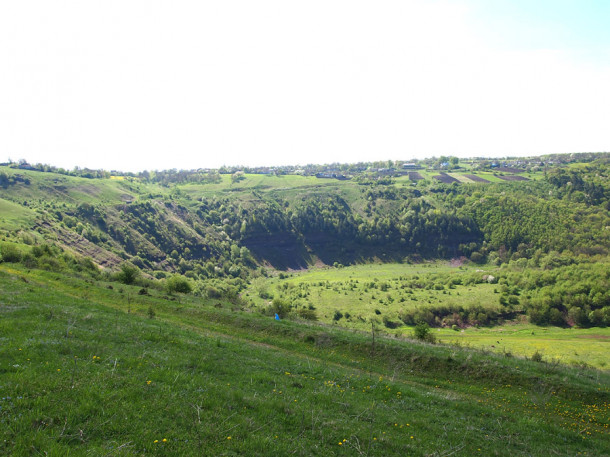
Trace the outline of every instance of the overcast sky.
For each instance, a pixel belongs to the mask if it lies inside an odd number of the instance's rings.
[[[606,0],[344,0],[218,0],[214,1],[90,0],[0,1],[0,161],[22,159],[70,168],[75,166],[129,171],[175,168],[218,167],[222,165],[274,165],[408,159],[443,155],[480,156],[532,155],[565,152],[610,151],[610,3]]]

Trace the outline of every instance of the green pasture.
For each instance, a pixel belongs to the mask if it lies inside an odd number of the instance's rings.
[[[386,280],[398,280],[402,276],[409,276],[432,273],[442,273],[468,271],[476,268],[470,266],[454,267],[447,262],[441,261],[436,262],[430,262],[409,264],[409,263],[400,264],[394,263],[376,263],[348,266],[337,268],[328,267],[320,268],[314,268],[310,270],[299,272],[300,271],[292,272],[286,281],[295,283],[306,282],[312,283],[322,281],[344,281],[355,280],[364,281],[373,279]]]
[[[192,456],[233,455],[369,456],[490,455],[602,455],[610,453],[608,437],[608,378],[605,373],[490,355],[455,347],[435,346],[380,337],[372,345],[369,335],[272,319],[192,296],[168,296],[161,290],[150,288],[144,296],[138,287],[1,264],[0,269],[0,388],[0,455],[179,455]]]
[[[469,328],[457,332],[447,329],[437,329],[433,331],[440,341],[451,344],[456,344],[501,353],[530,357],[537,351],[545,361],[574,365],[585,364],[606,370],[610,365],[610,328],[595,328],[585,329],[573,328],[541,327],[519,324],[521,325],[507,325],[491,328]]]
[[[335,268],[312,269],[306,272],[295,272],[288,276],[254,280],[245,297],[252,300],[256,305],[264,307],[273,296],[283,298],[298,308],[314,306],[321,322],[332,323],[335,312],[349,313],[349,317],[336,323],[347,327],[365,329],[370,327],[371,320],[386,317],[396,321],[401,311],[411,308],[442,304],[460,305],[468,307],[474,304],[483,304],[487,307],[497,308],[499,299],[496,286],[492,284],[451,285],[447,283],[454,278],[463,278],[469,274],[482,275],[489,274],[472,267],[453,267],[445,262],[416,264],[372,264]]]
[[[35,212],[28,208],[4,199],[0,198],[0,229],[11,230],[15,230],[29,227],[36,217]]]
[[[12,199],[22,199],[31,205],[36,206],[45,202],[58,202],[70,204],[90,203],[116,204],[135,200],[138,193],[150,190],[149,186],[126,179],[122,180],[110,179],[91,179],[30,170],[13,169],[8,167],[0,167],[1,170],[11,177],[17,175],[29,180],[29,184],[21,182],[12,185],[10,189],[0,189],[0,197],[5,194],[10,195]]]
[[[321,180],[317,178],[309,176],[291,175],[278,175],[244,174],[240,181],[233,182],[230,174],[220,174],[221,180],[217,183],[193,184],[185,184],[179,188],[189,194],[193,194],[213,192],[234,192],[258,190],[283,189],[290,189],[296,187],[309,187],[331,181],[332,180]]]
[[[243,179],[233,183],[230,175],[222,174],[220,183],[192,184],[179,185],[180,190],[184,192],[192,198],[211,197],[226,197],[255,201],[259,198],[251,193],[256,192],[273,196],[278,196],[290,202],[300,201],[303,197],[337,195],[351,202],[356,201],[360,195],[360,185],[351,181],[341,181],[334,179],[322,179],[310,176],[290,175],[271,175],[245,174]]]
[[[254,279],[243,297],[261,311],[269,306],[273,298],[279,298],[293,306],[295,311],[301,309],[313,309],[322,324],[367,332],[373,325],[384,333],[401,337],[411,337],[413,329],[400,321],[401,312],[411,309],[447,305],[461,306],[465,308],[481,304],[485,309],[500,310],[500,285],[487,283],[450,285],[456,278],[465,284],[469,277],[488,274],[499,275],[496,267],[452,266],[446,262],[415,264],[372,264],[335,268],[317,268],[306,271],[283,274],[279,277]],[[602,328],[586,329],[574,328],[540,327],[509,322],[504,325],[493,327],[470,327],[456,331],[449,329],[432,329],[433,333],[443,342],[525,357],[538,351],[545,360],[571,364],[583,363],[605,369],[610,363],[610,329]],[[383,326],[384,319],[399,325],[396,329]],[[423,287],[411,287],[414,281]],[[337,311],[343,316],[337,319]]]

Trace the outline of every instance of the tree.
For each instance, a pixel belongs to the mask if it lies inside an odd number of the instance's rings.
[[[232,184],[236,183],[244,179],[245,179],[245,177],[243,171],[237,171],[231,175],[231,180]]]
[[[428,324],[424,322],[419,322],[415,327],[414,332],[414,336],[418,339],[422,341],[426,341],[431,343],[435,343],[435,336],[431,332],[431,330]]]
[[[277,314],[278,314],[279,317],[284,318],[290,311],[290,305],[285,301],[280,298],[277,297],[273,299],[271,307],[271,312]]]
[[[7,188],[9,184],[10,183],[8,174],[6,172],[2,171],[0,171],[0,187]]]
[[[140,275],[140,270],[135,265],[126,262],[121,265],[121,270],[118,274],[119,281],[127,285],[130,285],[135,283],[137,279]]]

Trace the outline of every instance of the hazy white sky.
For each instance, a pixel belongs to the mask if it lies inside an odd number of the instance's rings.
[[[220,1],[90,0],[0,1],[0,160],[20,158],[69,168],[82,167],[129,170],[212,167],[223,165],[275,165],[422,158],[434,155],[483,156],[523,155],[562,152],[610,151],[610,3],[606,0],[348,0],[224,0]]]

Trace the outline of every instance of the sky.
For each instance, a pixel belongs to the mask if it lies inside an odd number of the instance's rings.
[[[408,160],[442,155],[498,157],[557,153],[610,151],[610,4],[608,0],[256,0],[178,0],[174,1],[142,0],[26,0],[0,2],[0,161],[21,159],[68,168],[81,167],[128,171],[205,168],[226,165],[267,166],[386,160]]]

